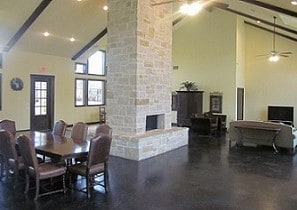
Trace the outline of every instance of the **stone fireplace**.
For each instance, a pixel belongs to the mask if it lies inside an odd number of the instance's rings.
[[[107,77],[107,102],[106,106],[107,122],[113,129],[114,134],[112,143],[111,154],[117,156],[135,160],[139,160],[151,157],[188,144],[188,129],[179,127],[171,128],[171,80],[172,62],[171,58],[172,52],[172,8],[171,4],[165,5],[161,7],[152,7],[149,0],[109,0],[107,47],[107,64],[108,68]]]

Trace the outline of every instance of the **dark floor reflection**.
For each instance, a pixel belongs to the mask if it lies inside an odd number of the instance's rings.
[[[44,197],[35,202],[33,200],[33,194],[29,194],[28,198],[23,194],[24,186],[22,182],[16,189],[12,189],[13,183],[11,178],[6,184],[3,180],[0,184],[0,209],[130,209],[154,209],[262,209],[296,209],[297,203],[297,178],[296,161],[297,155],[290,155],[284,152],[275,156],[271,147],[263,147],[251,148],[245,147],[229,149],[228,134],[214,137],[200,136],[190,133],[189,145],[162,155],[139,162],[115,157],[111,157],[110,162],[109,193],[104,195],[104,189],[98,186],[94,190],[89,201],[84,193],[69,190],[66,194],[56,194]],[[81,185],[85,184],[82,180]]]

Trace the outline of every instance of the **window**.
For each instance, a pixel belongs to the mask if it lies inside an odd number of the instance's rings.
[[[46,115],[47,113],[47,82],[44,82],[38,81],[36,82],[35,83],[35,102],[34,106],[35,110],[35,116],[42,115]]]
[[[80,74],[86,74],[81,76],[83,78],[75,78],[75,98],[74,100],[75,106],[98,106],[105,105],[105,94],[106,80],[102,77],[105,76],[106,56],[106,51],[99,50],[90,56],[87,61],[87,65],[83,63],[75,63],[75,73]]]
[[[95,75],[105,75],[105,71],[106,61],[105,63],[106,57],[106,52],[101,50],[96,52],[88,58],[88,74]]]
[[[88,80],[88,105],[104,105],[105,103],[105,81],[101,80]]]
[[[86,105],[85,98],[86,98],[85,95],[86,90],[85,85],[86,87],[85,83],[86,83],[85,79],[75,79],[75,91],[76,89],[75,96],[75,106],[84,106]]]
[[[75,73],[82,74],[86,74],[87,71],[86,64],[80,63],[75,63]]]

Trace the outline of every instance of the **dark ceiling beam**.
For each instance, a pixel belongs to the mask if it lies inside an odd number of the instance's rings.
[[[251,19],[256,21],[260,21],[260,22],[273,27],[274,25],[274,23],[267,21],[266,20],[255,17],[241,12],[228,8],[224,8],[226,9],[222,9],[224,10],[235,14],[238,15]],[[296,35],[297,35],[297,31],[280,25],[276,24],[275,27],[284,31],[295,34]]]
[[[289,10],[276,6],[262,2],[254,0],[238,0],[240,1],[248,3],[254,5],[267,9],[277,12],[281,13],[297,18],[297,12],[296,12]]]
[[[103,30],[94,38],[80,50],[70,59],[75,60],[78,58],[89,49],[104,36],[107,34],[107,28],[106,28]]]
[[[182,15],[178,17],[173,21],[172,25],[174,26],[175,25],[186,17],[186,15]]]
[[[43,0],[30,16],[24,23],[11,39],[9,41],[5,47],[4,48],[4,52],[8,52],[22,36],[26,31],[34,22],[38,17],[45,9],[51,2],[53,0]]]
[[[273,33],[275,32],[274,31],[258,25],[253,23],[247,22],[249,21],[244,21],[245,24],[258,28],[262,30],[263,30],[267,31]],[[274,33],[278,35],[280,36],[296,42],[297,42],[297,39],[287,35],[277,32]]]

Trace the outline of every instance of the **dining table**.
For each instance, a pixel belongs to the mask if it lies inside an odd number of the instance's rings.
[[[17,132],[16,137],[20,135],[24,135],[30,138],[35,147],[36,153],[42,155],[58,160],[68,160],[74,158],[82,158],[87,156],[88,154],[90,141],[86,140],[87,141],[78,140],[73,138],[67,137],[63,137],[54,135],[50,132],[32,131],[20,131],[22,132]]]

